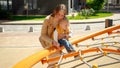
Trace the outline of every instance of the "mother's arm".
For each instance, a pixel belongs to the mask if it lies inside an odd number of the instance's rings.
[[[53,39],[52,39],[49,37],[47,31],[48,33],[48,22],[49,24],[48,19],[46,19],[43,23],[42,29],[41,32],[41,36],[40,37],[44,42],[49,43],[50,46],[52,46]]]

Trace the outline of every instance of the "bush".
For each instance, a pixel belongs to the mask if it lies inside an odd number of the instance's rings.
[[[0,19],[5,20],[6,19],[10,19],[11,17],[11,16],[10,12],[8,12],[5,10],[0,10]]]
[[[92,8],[96,11],[98,11],[104,7],[105,1],[106,0],[87,0],[87,5]]]
[[[0,12],[1,10],[1,4],[0,6]]]
[[[11,13],[9,11],[5,10],[2,9],[0,4],[0,20],[12,19],[11,18]]]
[[[83,9],[80,11],[80,15],[85,17],[86,20],[89,16],[91,16],[95,14],[95,13],[94,9],[90,8],[91,9],[85,9],[87,8]]]

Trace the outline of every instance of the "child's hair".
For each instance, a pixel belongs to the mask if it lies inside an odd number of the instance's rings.
[[[67,20],[61,20],[59,24],[60,27],[65,30],[65,33],[68,33],[69,31],[69,21]]]
[[[67,25],[68,21],[67,19],[64,19],[59,22],[61,23],[66,23]]]
[[[64,25],[69,26],[69,24],[68,20],[62,19],[64,20],[61,20],[59,24],[60,26]]]

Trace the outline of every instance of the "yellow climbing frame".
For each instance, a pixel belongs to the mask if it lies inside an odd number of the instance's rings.
[[[46,57],[56,52],[58,50],[54,47],[50,47],[52,48],[45,49],[38,52],[30,56],[29,56],[26,58],[17,63],[12,67],[14,68],[31,68],[32,67],[37,63],[41,61]],[[120,29],[120,25],[115,25],[117,26],[114,26],[104,29],[103,30],[92,33],[91,34],[80,37],[76,37],[69,41],[73,44],[76,44],[85,40],[96,37],[96,36],[107,33],[109,34],[113,32],[112,31],[119,29]],[[71,54],[67,56],[73,55],[74,54]],[[64,47],[60,48],[63,49],[63,48]],[[89,51],[88,49],[87,51]],[[91,49],[90,51],[92,51]]]

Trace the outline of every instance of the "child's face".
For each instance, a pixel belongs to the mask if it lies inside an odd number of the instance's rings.
[[[60,27],[64,29],[64,30],[67,29],[68,25],[67,21],[64,21],[60,22]]]

